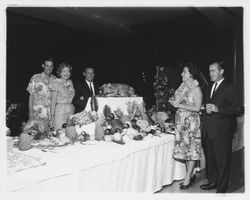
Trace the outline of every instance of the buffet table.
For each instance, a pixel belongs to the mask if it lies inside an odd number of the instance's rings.
[[[134,103],[138,105],[143,105],[143,98],[141,97],[96,97],[98,105],[98,114],[103,114],[103,110],[105,105],[109,106],[111,110],[111,112],[113,112],[117,109],[120,108],[124,115],[125,115],[129,114],[127,110],[129,102],[130,104]],[[91,98],[89,98],[85,109],[87,111],[91,111],[91,107],[90,102],[91,102]]]
[[[174,136],[169,134],[163,134],[160,136],[156,136],[145,138],[141,141],[135,141],[122,145],[113,142],[95,141],[88,141],[84,143],[78,143],[52,151],[44,152],[39,149],[32,149],[21,153],[33,156],[39,156],[47,163],[41,166],[27,169],[13,173],[8,175],[7,186],[8,192],[13,193],[61,193],[84,193],[89,192],[93,193],[100,192],[142,192],[153,193],[161,189],[165,185],[171,184],[175,180],[182,180],[185,176],[185,164],[175,161],[172,157],[174,142]]]

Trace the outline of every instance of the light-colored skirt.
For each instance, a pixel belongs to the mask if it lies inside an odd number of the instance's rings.
[[[61,129],[63,124],[66,123],[68,117],[74,114],[74,110],[75,110],[73,105],[68,103],[58,103],[56,104],[55,113],[55,120],[54,124],[55,126],[55,130],[60,129]]]

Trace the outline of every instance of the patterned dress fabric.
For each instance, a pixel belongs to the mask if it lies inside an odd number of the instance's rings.
[[[28,85],[27,90],[30,94],[34,96],[33,113],[35,121],[37,121],[39,128],[40,132],[45,132],[49,131],[49,123],[51,119],[51,85],[52,81],[56,79],[56,77],[52,75],[48,76],[43,72],[43,73],[33,75]]]
[[[53,91],[57,91],[57,96],[55,110],[55,123],[54,121],[55,127],[53,128],[57,129],[60,129],[65,122],[66,124],[67,119],[70,115],[74,114],[74,107],[72,103],[73,98],[75,94],[75,92],[72,81],[70,80],[69,80],[66,82],[65,82],[61,79],[56,79],[52,84],[52,89]]]
[[[188,111],[184,109],[179,108],[176,112],[175,117],[175,131],[176,137],[173,157],[177,159],[184,160],[200,160],[202,152],[201,145],[201,138],[200,121],[200,117],[198,112]],[[192,85],[188,88],[183,82],[176,92],[175,91],[174,100],[182,104],[191,105],[195,105],[194,98],[191,93],[194,87],[198,86],[198,81],[194,80]]]

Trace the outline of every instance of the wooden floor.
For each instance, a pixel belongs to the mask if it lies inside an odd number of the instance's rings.
[[[245,192],[245,188],[244,167],[244,148],[233,153],[231,170],[229,186],[228,191],[228,193],[243,193]],[[179,183],[183,181],[174,181],[173,184],[169,185],[170,186],[165,186],[158,192],[156,193],[214,193],[217,191],[215,190],[205,191],[200,189],[200,185],[201,185],[208,182],[207,181],[205,174],[205,170],[201,170],[203,171],[197,172],[197,178],[195,183],[191,188],[184,190],[180,190],[179,187]]]

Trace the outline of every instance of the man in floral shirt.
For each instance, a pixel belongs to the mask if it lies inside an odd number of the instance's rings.
[[[51,117],[51,82],[57,78],[51,74],[53,69],[53,61],[50,57],[50,59],[46,59],[42,65],[42,66],[44,70],[42,73],[33,75],[31,79],[27,88],[27,90],[30,94],[29,99],[29,121],[35,120],[38,123],[39,129],[41,132],[45,133],[49,131],[49,124]]]

